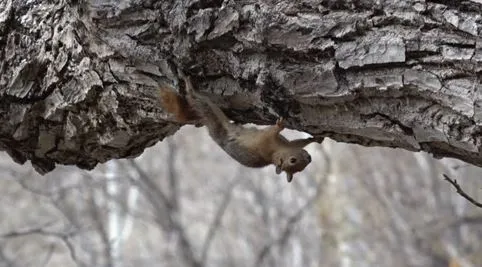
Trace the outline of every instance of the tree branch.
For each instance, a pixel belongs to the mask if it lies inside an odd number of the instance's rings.
[[[320,175],[323,175],[319,180],[316,185],[316,189],[315,193],[311,196],[309,196],[305,203],[292,215],[287,219],[285,226],[278,237],[265,244],[261,249],[256,258],[255,266],[261,266],[266,257],[275,246],[283,247],[286,243],[291,235],[294,227],[303,217],[307,209],[319,198],[321,194],[328,176],[332,172],[331,165],[331,159],[327,153],[323,149],[319,149],[325,161],[325,171]]]
[[[241,180],[242,176],[242,172],[240,167],[237,174],[234,179],[230,182],[228,187],[225,191],[221,202],[216,212],[216,213],[207,233],[203,246],[202,245],[201,262],[204,264],[206,264],[208,253],[217,231],[220,228],[223,217],[232,197],[232,192],[236,186]]]
[[[128,161],[133,168],[137,171],[140,178],[140,188],[143,189],[147,197],[155,209],[157,220],[164,229],[166,231],[171,231],[178,235],[180,249],[183,255],[183,259],[190,267],[199,267],[203,265],[194,253],[193,247],[181,222],[180,219],[177,208],[162,191],[158,184],[156,184],[146,172],[132,159],[128,160]],[[167,225],[163,222],[167,220]]]
[[[482,203],[477,201],[464,191],[455,179],[451,179],[448,175],[444,174],[443,175],[444,177],[446,181],[447,181],[455,188],[457,193],[474,205],[477,207],[482,208]]]
[[[370,146],[396,147],[412,151],[426,151],[437,157],[453,157],[482,167],[482,137],[480,133],[482,99],[477,95],[482,89],[480,79],[482,56],[482,43],[478,29],[482,28],[482,23],[477,17],[482,11],[482,4],[474,1],[429,1],[411,10],[384,0],[375,9],[345,1],[332,5],[330,0],[316,5],[307,5],[299,1],[210,1],[206,5],[185,1],[135,1],[127,5],[117,5],[113,2],[98,4],[93,1],[42,1],[35,5],[28,0],[0,1],[0,87],[0,149],[7,151],[16,162],[23,163],[30,160],[39,173],[50,172],[58,164],[75,165],[87,169],[113,158],[124,158],[139,155],[143,150],[177,131],[181,125],[159,104],[159,87],[180,91],[177,68],[191,76],[194,83],[235,121],[244,123],[273,124],[275,117],[285,117],[287,127],[312,134],[316,138],[329,137],[337,141]]]
[[[29,235],[34,235],[34,234],[51,237],[55,237],[61,240],[67,247],[70,253],[71,258],[77,266],[80,266],[75,249],[70,240],[70,238],[76,233],[73,231],[63,233],[45,230],[45,228],[54,223],[53,221],[42,226],[34,228],[27,229],[19,231],[12,231],[8,233],[2,234],[0,235],[0,239],[6,239],[19,237]]]

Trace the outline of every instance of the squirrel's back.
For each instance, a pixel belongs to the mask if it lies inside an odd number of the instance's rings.
[[[258,130],[247,128],[229,121],[220,108],[209,102],[209,99],[200,98],[192,99],[196,96],[189,95],[187,99],[181,96],[169,88],[161,88],[160,93],[162,105],[167,112],[175,116],[176,121],[184,123],[201,123],[206,126],[211,137],[226,153],[243,165],[250,167],[263,167],[269,165],[271,162],[263,157],[252,148],[245,147],[239,141],[239,137],[246,132]],[[188,90],[188,95],[193,93]]]
[[[210,99],[198,94],[193,90],[190,78],[183,75],[186,88],[187,98],[182,97],[172,90],[161,87],[161,99],[164,109],[168,112],[173,114],[178,122],[198,124],[200,122],[207,127],[210,135],[215,142],[228,154],[237,161],[243,165],[256,168],[266,166],[272,164],[276,165],[276,174],[286,171],[288,183],[292,181],[294,173],[302,171],[311,161],[311,156],[302,148],[316,139],[312,138],[300,139],[290,141],[286,140],[280,133],[284,128],[282,119],[277,120],[276,125],[260,130],[253,128],[246,128],[238,124],[232,123],[219,107],[213,104]]]
[[[258,168],[266,166],[272,162],[262,157],[260,154],[250,150],[250,149],[245,147],[235,140],[230,140],[222,149],[233,158],[240,163],[245,166],[249,167]]]

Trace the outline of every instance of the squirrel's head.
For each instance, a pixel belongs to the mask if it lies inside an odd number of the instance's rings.
[[[287,175],[287,182],[291,182],[293,178],[293,174],[300,171],[304,170],[307,165],[311,162],[311,157],[307,151],[303,149],[296,149],[294,150],[285,151],[276,161],[276,173],[279,174],[283,171],[285,171]]]

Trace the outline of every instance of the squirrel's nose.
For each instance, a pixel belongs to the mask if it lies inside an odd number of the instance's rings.
[[[311,156],[309,155],[307,155],[307,158],[308,162],[311,162]]]

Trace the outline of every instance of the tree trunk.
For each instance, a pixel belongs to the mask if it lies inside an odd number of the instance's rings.
[[[52,170],[57,163],[89,168],[113,158],[133,157],[181,127],[165,112],[159,102],[158,89],[163,86],[178,88],[177,67],[192,77],[195,86],[206,93],[236,121],[271,125],[279,115],[285,117],[289,128],[307,132],[318,137],[327,136],[338,141],[364,145],[398,147],[413,151],[427,151],[438,157],[453,157],[482,167],[481,145],[482,103],[482,1],[366,0],[245,1],[191,0],[178,1],[78,0],[31,1],[27,0],[0,0],[0,148],[7,151],[17,162],[22,163],[29,159],[41,174]]]

